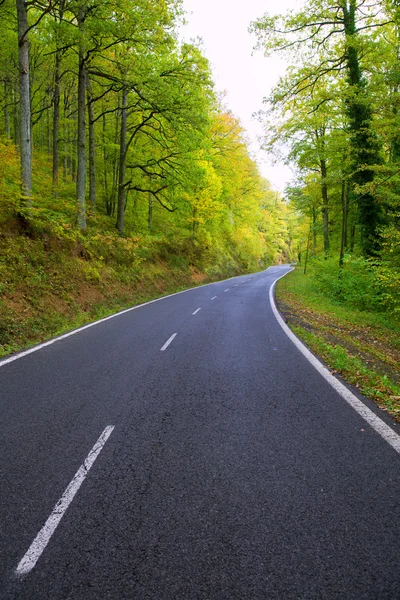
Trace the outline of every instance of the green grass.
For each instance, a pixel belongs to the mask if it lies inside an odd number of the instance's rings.
[[[392,414],[395,418],[400,419],[400,392],[399,369],[400,327],[399,320],[392,314],[361,311],[328,298],[315,288],[312,278],[305,276],[299,268],[277,283],[277,300],[278,306],[293,330],[311,349],[323,359],[332,371],[338,373],[347,381],[356,387],[365,395],[376,401],[379,406]]]

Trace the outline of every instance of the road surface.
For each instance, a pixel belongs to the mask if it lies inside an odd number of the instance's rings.
[[[186,291],[124,313],[0,366],[1,461],[0,528],[0,598],[7,600],[148,600],[315,600],[400,600],[400,455],[321,376],[287,336],[272,311],[268,296],[270,285],[290,268],[283,266]]]

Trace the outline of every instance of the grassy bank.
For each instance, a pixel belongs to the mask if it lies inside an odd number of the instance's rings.
[[[7,355],[133,305],[190,287],[237,275],[246,271],[245,267],[232,256],[217,260],[211,260],[186,241],[179,245],[175,239],[173,243],[154,237],[144,240],[118,238],[115,233],[96,233],[76,240],[76,235],[68,236],[68,231],[56,233],[51,227],[36,224],[21,232],[21,222],[7,222],[0,235],[0,356]]]
[[[340,374],[343,378],[373,400],[383,409],[400,421],[400,323],[398,318],[390,314],[360,311],[331,300],[316,290],[310,275],[304,275],[301,269],[297,269],[278,282],[277,287],[277,306],[294,332],[317,354],[323,359],[333,372]]]

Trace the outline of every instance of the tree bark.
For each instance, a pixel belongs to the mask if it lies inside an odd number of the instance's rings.
[[[128,91],[124,87],[122,95],[121,120],[120,141],[119,171],[118,178],[118,193],[117,216],[116,226],[121,237],[124,233],[125,200],[126,187],[125,184],[126,156],[127,149],[126,146],[127,122],[127,109]]]
[[[312,206],[312,226],[313,246],[313,255],[315,256],[317,249],[317,230],[316,226],[317,216],[317,212],[315,206]]]
[[[13,100],[13,123],[14,131],[13,130],[14,137],[14,142],[17,147],[19,147],[20,131],[19,132],[18,110],[17,106],[18,106],[17,94],[14,88],[13,88],[12,92]]]
[[[149,191],[148,202],[148,229],[151,233],[152,230],[153,224],[153,198],[151,193]]]
[[[346,0],[342,5],[344,28],[346,43],[346,63],[349,87],[349,92],[346,104],[351,139],[352,157],[353,185],[361,187],[372,183],[374,179],[374,165],[381,163],[379,142],[372,128],[372,113],[371,104],[366,97],[365,85],[360,66],[359,50],[355,18],[357,5],[357,0]],[[371,192],[367,191],[356,194],[361,230],[361,243],[364,256],[376,256],[379,252],[381,242],[378,228],[383,224],[383,216],[382,209]]]
[[[107,138],[106,133],[106,117],[104,113],[104,106],[102,106],[102,113],[103,111],[102,120],[102,137],[103,159],[103,182],[104,194],[106,210],[107,215],[110,216],[109,207],[109,193],[108,176],[107,161],[108,163],[106,143]]]
[[[78,68],[78,124],[77,147],[77,167],[76,190],[76,196],[78,207],[78,222],[79,226],[82,230],[86,230],[86,165],[87,161],[86,152],[86,120],[85,116],[86,110],[86,64],[85,53],[81,42],[79,47]],[[83,37],[83,26],[85,14],[83,8],[79,8],[78,17],[78,25]]]
[[[94,111],[93,98],[89,78],[87,78],[87,96],[88,114],[89,136],[89,205],[94,213],[96,210],[96,167],[95,156],[96,152],[95,147],[95,139],[94,116]]]
[[[9,83],[7,77],[4,80],[4,120],[5,134],[7,138],[11,137],[10,123],[9,112]]]
[[[346,180],[343,180],[342,183],[341,197],[342,213],[342,218],[341,241],[340,253],[339,262],[339,266],[342,267],[344,260],[344,256],[347,245],[347,231],[348,209],[348,184]]]
[[[312,227],[310,222],[310,226],[307,239],[306,251],[305,258],[304,267],[303,271],[304,275],[306,274],[307,270],[308,261],[310,244],[312,231],[311,232]]]
[[[60,52],[57,50],[55,57],[54,93],[53,100],[53,146],[52,177],[53,187],[56,188],[59,182],[59,133],[60,111],[60,69],[61,59]]]
[[[21,200],[23,205],[31,207],[32,181],[32,170],[31,166],[32,158],[31,131],[30,83],[29,74],[29,42],[27,32],[28,28],[27,9],[25,0],[16,0],[18,24],[19,67],[20,101],[20,152],[22,195]]]
[[[330,249],[329,237],[329,214],[328,193],[328,189],[326,180],[327,174],[327,170],[325,158],[320,160],[321,178],[322,207],[322,210],[323,230],[324,252],[326,257]]]

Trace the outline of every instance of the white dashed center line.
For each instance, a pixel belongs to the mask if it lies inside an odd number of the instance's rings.
[[[160,351],[165,351],[167,348],[171,343],[175,337],[176,337],[177,333],[175,333],[171,335],[171,336],[161,348]]]
[[[213,300],[217,298],[217,296],[215,296],[210,299]]]
[[[192,313],[192,315],[196,315],[201,309],[201,307],[197,309]]]
[[[228,288],[223,291],[225,292],[229,291],[229,288]]]
[[[114,429],[114,426],[107,426],[102,433],[82,464],[59,500],[54,507],[52,512],[32,543],[28,550],[19,563],[16,569],[16,575],[25,575],[31,571],[35,566],[45,548],[77,492],[88,474],[96,459]]]

